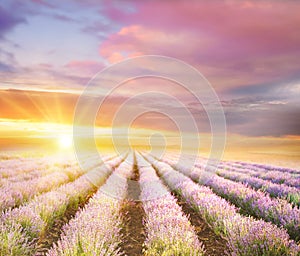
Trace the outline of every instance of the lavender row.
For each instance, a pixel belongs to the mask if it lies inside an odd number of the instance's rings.
[[[299,255],[300,249],[293,240],[290,240],[289,236],[285,230],[262,220],[255,220],[255,218],[243,216],[238,213],[239,209],[229,203],[212,192],[210,188],[196,184],[189,178],[182,174],[176,171],[166,163],[158,162],[151,159],[151,161],[155,166],[165,182],[173,189],[180,193],[186,201],[192,205],[213,229],[215,233],[224,237],[227,241],[230,255],[237,256],[252,256],[271,255],[275,256],[284,255]]]
[[[223,163],[220,163],[221,168],[215,169],[210,169],[217,172],[215,173],[220,176],[234,181],[241,182],[254,188],[258,190],[259,189],[264,192],[266,192],[272,197],[278,197],[287,200],[288,202],[298,206],[300,205],[300,189],[283,184],[276,184],[271,181],[262,179],[261,178],[253,177],[248,174],[248,170],[238,171],[234,169]],[[202,169],[207,169],[207,160],[203,159],[196,162],[196,166]],[[173,166],[178,160],[172,156],[169,156],[164,160]]]
[[[74,167],[76,163],[67,163],[61,164],[63,163],[52,165],[54,164],[47,164],[45,163],[37,168],[31,169],[27,167],[26,171],[22,172],[15,172],[15,170],[10,168],[6,170],[8,174],[10,171],[9,175],[6,175],[8,177],[0,179],[0,187],[6,186],[10,183],[23,182],[21,181],[31,180],[36,178],[40,178],[49,174],[56,172],[58,172],[65,168],[70,167]]]
[[[24,181],[13,183],[8,183],[0,188],[0,212],[11,207],[15,207],[20,205],[26,202],[36,195],[42,193],[49,191],[75,179],[79,177],[85,173],[87,169],[82,169],[77,166],[70,166],[58,172],[58,171],[54,172],[42,177]],[[93,165],[89,166],[92,167]]]
[[[41,193],[49,191],[61,185],[71,181],[79,177],[83,174],[88,170],[92,168],[98,164],[98,163],[93,160],[95,159],[91,157],[84,159],[87,163],[85,169],[81,169],[76,164],[71,165],[71,162],[67,161],[66,163],[62,165],[61,162],[55,163],[52,157],[48,160],[52,162],[47,166],[53,166],[57,168],[60,166],[65,167],[64,169],[56,170],[49,174],[41,177],[23,181],[12,183],[5,183],[0,189],[0,212],[11,207],[15,207],[21,204],[26,202],[34,196]]]
[[[56,167],[51,167],[50,168],[38,169],[32,170],[32,171],[27,173],[27,172],[22,173],[15,176],[12,176],[5,178],[0,179],[0,187],[5,186],[9,183],[12,183],[24,181],[36,178],[39,178],[44,176],[55,172],[60,170],[60,168]]]
[[[260,165],[265,167],[257,167],[256,165],[245,163],[241,164],[237,164],[228,162],[222,162],[218,164],[218,169],[227,170],[238,172],[250,175],[253,177],[260,178],[262,179],[271,181],[272,183],[283,184],[287,185],[288,186],[292,186],[298,188],[300,188],[300,174],[294,173],[285,172],[275,169],[274,170],[270,168],[266,165]],[[207,165],[207,160],[202,159],[197,165],[201,168],[202,168]]]
[[[69,157],[62,159],[58,159],[54,156],[49,157],[44,157],[41,159],[22,161],[22,163],[19,159],[20,164],[16,165],[12,164],[11,166],[7,165],[6,161],[1,161],[0,166],[2,172],[0,175],[3,178],[0,178],[0,187],[5,186],[10,183],[23,181],[30,180],[36,178],[42,177],[49,174],[60,171],[64,169],[76,166],[76,162],[74,156],[73,158]]]
[[[55,171],[72,167],[77,164],[77,162],[74,155],[68,155],[63,157],[55,155],[47,156],[41,158],[34,159],[30,158],[23,158],[16,160],[9,160],[0,162],[0,183],[6,180],[15,182],[15,180],[22,180],[26,179],[32,175],[35,177],[39,174],[43,174],[49,172],[49,173]],[[89,164],[94,162],[94,161],[99,159],[99,156],[86,155],[82,161],[83,163],[88,162]],[[108,158],[108,156],[104,156],[104,158]]]
[[[288,186],[292,186],[298,188],[299,190],[300,186],[300,175],[298,174],[293,174],[285,172],[275,171],[269,171],[265,169],[261,168],[245,166],[241,167],[235,167],[228,165],[224,166],[223,169],[227,170],[231,170],[242,173],[245,173],[253,177],[260,178],[264,180],[268,180],[274,183],[279,184],[284,184]]]
[[[4,160],[0,161],[0,178],[7,177],[15,175],[19,173],[30,171],[33,169],[38,169],[45,164],[45,162],[43,158],[31,159],[33,158],[14,158],[16,159],[12,159]]]
[[[74,165],[75,161],[75,158],[70,156],[66,158],[62,159],[58,159],[54,156],[49,156],[51,157],[45,157],[36,159],[28,158],[23,158],[15,160],[11,160],[1,161],[0,164],[0,178],[2,179],[15,177],[19,175],[29,174],[34,171],[42,171],[46,169],[49,169],[57,167],[61,168],[62,167]]]
[[[243,184],[222,178],[212,173],[207,172],[202,169],[197,168],[191,169],[176,165],[174,165],[175,169],[183,173],[202,185],[205,185],[211,187],[215,193],[225,198],[237,206],[240,207],[243,213],[251,215],[255,217],[260,218],[273,223],[279,226],[283,226],[288,232],[291,237],[297,241],[300,239],[300,209],[293,206],[285,200],[273,198],[261,191],[257,191]]]
[[[182,211],[181,207],[177,204],[177,200],[173,197],[167,188],[162,183],[157,176],[154,169],[151,167],[146,167],[145,162],[141,157],[137,157],[140,174],[140,180],[141,194],[140,198],[143,203],[145,214],[145,218],[144,220],[147,237],[145,243],[145,255],[204,255],[204,248],[198,239],[194,229],[188,219]]]
[[[237,167],[243,167],[254,168],[258,168],[263,169],[269,171],[276,171],[288,173],[295,174],[300,174],[300,170],[290,168],[274,166],[257,163],[253,163],[239,162],[239,161],[237,162],[231,163]]]
[[[252,187],[252,188],[259,189],[263,191],[268,193],[271,197],[278,197],[287,200],[287,201],[300,207],[300,193],[299,189],[281,184],[275,184],[270,181],[268,181],[245,174],[229,170],[228,171],[222,170],[217,170],[216,174],[227,179],[229,179],[233,181],[241,182]]]
[[[256,163],[238,162],[222,161],[218,164],[218,168],[221,169],[240,171],[244,170],[247,172],[249,171],[254,173],[260,173],[264,179],[281,184],[281,183],[285,183],[288,185],[299,186],[300,170],[278,167]],[[202,167],[207,165],[208,160],[209,159],[197,156],[196,160],[196,164],[200,165]],[[166,157],[176,161],[180,158],[180,154],[173,154]],[[193,156],[187,156],[183,157],[193,159]]]
[[[122,255],[119,246],[122,241],[122,236],[120,235],[120,231],[123,225],[123,217],[120,213],[124,198],[126,197],[127,191],[127,179],[132,175],[132,166],[125,162],[123,162],[113,173],[107,180],[103,187],[102,186],[89,202],[68,224],[63,227],[63,233],[59,241],[51,248],[47,254],[49,256],[64,256],[83,255],[87,256],[100,255]],[[112,192],[113,196],[107,194],[108,190]]]
[[[59,218],[64,215],[68,206],[78,203],[81,199],[86,197],[94,188],[94,185],[89,182],[88,177],[92,175],[99,186],[104,183],[111,171],[103,166],[95,169],[71,183],[65,185],[55,190],[36,197],[30,202],[24,206],[7,211],[2,214],[1,218],[0,249],[0,255],[33,255],[40,249],[38,246],[38,241],[53,224],[55,219]],[[114,165],[118,163],[121,159],[111,160],[111,164]]]

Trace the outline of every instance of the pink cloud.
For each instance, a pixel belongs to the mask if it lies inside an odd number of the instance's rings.
[[[45,69],[49,69],[53,68],[53,65],[49,63],[40,63],[39,66],[40,68]]]
[[[292,1],[279,1],[275,2],[269,1],[226,1],[222,2],[216,1],[209,2],[199,1],[192,2],[174,1],[171,8],[169,2],[165,1],[136,2],[136,12],[129,14],[113,7],[108,9],[106,14],[115,21],[125,24],[118,32],[110,35],[100,46],[99,54],[112,62],[134,55],[149,54],[160,54],[179,58],[199,68],[202,72],[207,74],[220,86],[239,86],[247,84],[268,82],[283,76],[293,76],[298,72],[300,63],[300,54],[299,50],[300,40],[300,16],[298,15],[299,3]]]
[[[64,67],[72,71],[75,71],[84,74],[89,75],[93,75],[98,72],[102,70],[105,67],[104,64],[96,61],[88,60],[73,60],[64,65]]]
[[[137,24],[145,27],[171,33],[178,33],[192,31],[199,36],[204,32],[215,36],[220,39],[231,41],[240,40],[235,42],[239,44],[243,43],[256,49],[260,48],[264,51],[268,51],[277,50],[288,47],[298,48],[300,38],[298,33],[296,33],[299,28],[300,20],[298,13],[299,3],[292,1],[259,1],[223,1],[225,2],[215,1],[208,2],[202,1],[196,1],[187,3],[183,1],[173,1],[171,7],[169,2],[165,1],[153,1],[149,2],[143,1],[136,4],[137,11],[132,14],[120,13],[120,10],[113,8],[109,9],[107,14],[112,18],[119,21],[127,26]],[[252,44],[253,41],[261,44]]]
[[[203,49],[211,48],[215,41],[212,38],[206,37],[199,39],[192,34],[187,32],[177,33],[178,34],[166,32],[162,30],[150,28],[138,25],[133,25],[131,26],[123,27],[120,31],[112,35],[105,41],[101,45],[99,51],[102,56],[109,59],[111,55],[115,55],[118,51],[123,58],[145,54],[160,54],[177,57],[192,56],[194,48],[200,47]],[[188,47],[184,47],[185,43],[186,45],[188,39]]]

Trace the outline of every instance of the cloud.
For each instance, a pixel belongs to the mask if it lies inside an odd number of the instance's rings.
[[[132,98],[116,93],[104,99],[105,100],[98,113],[96,121],[97,125],[105,127],[110,127],[113,123],[115,117],[114,126],[121,127],[126,126],[129,122],[134,121],[134,126],[140,128],[149,128],[155,130],[178,131],[178,127],[173,123],[172,119],[176,120],[182,132],[196,132],[192,124],[193,118],[197,124],[198,131],[202,133],[210,133],[210,124],[207,115],[202,106],[197,103],[180,105],[173,100],[166,101],[161,98],[154,95],[142,96],[136,98]],[[228,134],[238,134],[251,137],[266,136],[281,137],[288,136],[300,136],[300,107],[298,104],[281,101],[270,101],[259,98],[246,97],[224,102],[223,103],[226,118]],[[24,119],[36,122],[45,122],[72,123],[75,106],[79,95],[68,93],[28,91],[14,90],[2,90],[0,93],[0,118],[20,119]],[[135,121],[130,119],[131,114],[139,111],[148,111],[148,113],[143,114]],[[95,100],[91,98],[87,98],[87,103]],[[124,103],[126,104],[123,109],[118,108]],[[188,111],[193,115],[187,116]]]
[[[18,63],[17,62],[15,57],[13,53],[7,51],[2,49],[0,49],[0,72],[2,75],[2,82],[5,80],[6,76],[5,74],[11,74],[17,70]]]
[[[25,18],[19,16],[15,14],[12,10],[9,10],[5,8],[0,5],[0,39],[3,39],[5,34],[11,30],[16,26],[21,23],[22,23],[26,22]]]
[[[290,135],[300,136],[300,106],[296,102],[292,102],[276,100],[264,100],[261,98],[253,98],[249,97],[247,98],[237,99],[227,103],[224,107],[226,119],[228,127],[228,132],[250,136],[272,136],[276,137]]]
[[[287,101],[291,102],[298,101],[300,96],[300,77],[298,73],[294,77],[288,78],[283,78],[279,81],[267,82],[269,83],[253,84],[247,85],[235,88],[229,88],[226,92],[228,96],[233,97],[238,97],[238,98],[247,96],[253,98],[258,98],[271,101],[279,100]]]
[[[60,14],[53,14],[53,18],[54,18],[61,21],[66,22],[76,22],[74,23],[78,22],[77,20],[73,18],[66,15]]]
[[[102,63],[97,61],[87,60],[73,60],[69,62],[63,66],[68,69],[72,72],[78,72],[82,74],[93,76],[104,68],[106,66]]]
[[[254,108],[246,109],[243,111],[227,111],[226,114],[227,121],[229,125],[229,132],[236,133],[249,136],[278,136],[295,135],[300,136],[300,107],[297,105],[286,103],[288,104],[265,104],[258,109]]]
[[[66,3],[56,0],[50,3],[42,0],[26,1],[5,1],[0,7],[0,35],[1,43],[6,42],[0,51],[0,68],[3,86],[25,89],[33,88],[43,90],[72,89],[81,90],[94,74],[102,69],[105,61],[114,63],[125,58],[147,54],[159,54],[178,58],[192,65],[202,72],[216,90],[221,99],[226,114],[229,132],[252,136],[272,136],[299,135],[299,108],[297,104],[299,100],[300,34],[300,16],[298,15],[299,3],[295,1],[195,1],[187,3],[183,1],[175,1],[171,3],[167,1],[100,1],[92,0]],[[1,115],[30,118],[30,114],[38,119],[44,118],[41,112],[48,113],[49,119],[55,119],[55,111],[47,110],[43,104],[51,105],[51,101],[67,102],[63,108],[67,115],[71,115],[75,96],[60,95],[26,92],[6,91],[1,93]],[[165,84],[154,81],[144,82],[138,89],[133,86],[117,93],[105,109],[103,122],[108,125],[112,111],[122,102],[136,92],[151,88],[155,89],[166,88]],[[158,110],[168,109],[170,114],[177,116],[183,123],[186,117],[180,111],[180,107],[158,98],[148,96],[147,100]],[[202,107],[196,104],[191,104],[186,106],[192,113],[202,131],[209,131],[208,119]],[[141,126],[150,126],[155,128],[174,129],[168,121],[162,123],[163,118],[153,114],[137,123]],[[136,108],[147,108],[145,100],[137,100],[129,104],[129,111]],[[186,103],[192,101],[188,96],[182,95],[180,90],[171,88],[167,93],[172,92]],[[18,30],[18,35],[9,33],[19,25],[27,23]],[[40,36],[41,27],[44,31],[46,25],[48,31],[44,36]],[[20,44],[19,48],[14,47],[14,39]],[[33,45],[38,45],[32,54],[30,50]],[[28,41],[28,31],[34,32]],[[62,26],[57,29],[57,23]],[[98,59],[94,58],[99,53]],[[28,113],[23,111],[28,108]]]
[[[300,136],[300,107],[297,101],[282,100],[278,100],[272,97],[264,96],[250,96],[221,101],[225,114],[228,134],[239,134],[244,136],[257,137],[266,136],[281,137],[289,135],[294,136]],[[210,130],[209,122],[204,109],[198,102],[190,102],[187,106],[193,114],[198,123],[205,132],[209,132]],[[214,109],[216,107],[214,101],[206,105],[206,107]]]
[[[0,118],[18,119],[22,119],[39,122],[48,122],[67,123],[71,123],[72,121],[74,106],[75,106],[78,95],[65,93],[54,93],[33,91],[17,90],[0,90]]]
[[[0,57],[3,57],[4,62],[0,62],[0,72],[2,76],[2,88],[14,88],[26,90],[62,90],[69,91],[76,90],[81,91],[84,86],[88,83],[91,78],[105,67],[103,63],[97,61],[87,60],[72,60],[62,66],[56,66],[49,62],[43,63],[38,63],[38,64],[26,67],[22,66],[14,60],[14,56],[0,50]]]
[[[14,67],[6,64],[5,63],[1,63],[0,61],[0,73],[3,72],[12,72],[14,69]]]
[[[300,52],[298,51],[300,43],[300,35],[294,32],[299,30],[300,18],[297,11],[299,4],[294,1],[276,2],[266,1],[260,2],[254,1],[240,2],[236,1],[212,2],[197,1],[187,4],[183,1],[175,1],[170,9],[170,3],[166,1],[135,2],[135,10],[130,14],[115,8],[108,8],[105,15],[111,19],[124,25],[118,31],[110,35],[105,41],[100,44],[99,51],[100,55],[111,62],[115,62],[128,57],[145,54],[161,54],[181,59],[197,67],[212,83],[220,91],[230,88],[259,83],[265,83],[293,75],[298,72],[300,64]]]
[[[32,3],[43,6],[44,7],[50,8],[52,9],[56,7],[54,5],[49,3],[49,2],[41,0],[31,0]]]
[[[121,12],[120,10],[112,8],[109,10],[107,16],[128,26],[135,24],[148,28],[157,29],[166,32],[179,34],[184,31],[198,34],[198,37],[202,37],[204,33],[221,40],[221,45],[228,46],[238,46],[237,50],[228,48],[221,53],[224,55],[234,53],[241,53],[249,55],[260,52],[264,54],[279,50],[288,51],[292,51],[298,49],[299,35],[294,33],[299,27],[300,18],[297,10],[298,4],[294,1],[265,1],[261,2],[253,1],[248,1],[247,3],[235,1],[230,2],[228,1],[221,2],[213,1],[209,2],[201,1],[197,1],[187,4],[183,1],[175,1],[170,9],[170,2],[160,1],[143,2],[136,3],[134,12],[130,13]]]

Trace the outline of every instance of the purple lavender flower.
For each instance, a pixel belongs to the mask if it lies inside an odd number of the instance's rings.
[[[68,224],[63,227],[63,233],[60,240],[51,248],[47,254],[48,256],[93,255],[123,255],[120,251],[119,246],[122,240],[120,233],[123,223],[123,218],[120,214],[123,201],[119,198],[125,199],[127,192],[127,179],[132,175],[132,166],[124,162],[123,162],[108,179],[102,188],[92,197],[87,205],[80,211],[76,215]],[[114,198],[103,193],[103,191],[108,191],[112,185],[113,183],[116,195],[119,199]]]
[[[145,255],[204,255],[204,247],[199,241],[195,232],[188,219],[182,211],[181,207],[177,204],[177,200],[171,195],[167,187],[164,186],[157,176],[154,169],[151,167],[142,167],[141,158],[137,158],[140,172],[141,199],[143,203],[144,210],[146,215],[144,220],[147,236],[145,243]]]
[[[176,171],[166,163],[159,162],[155,162],[155,165],[163,179],[168,185],[180,193],[199,213],[213,229],[215,233],[219,234],[228,240],[228,245],[230,249],[230,254],[235,255],[247,255],[251,256],[272,255],[299,255],[300,249],[295,242],[289,239],[289,236],[285,230],[274,225],[260,220],[256,220],[251,217],[245,217],[239,214],[237,208],[231,205],[225,200],[214,194],[209,188],[195,184],[191,179]],[[153,160],[149,157],[150,161]]]

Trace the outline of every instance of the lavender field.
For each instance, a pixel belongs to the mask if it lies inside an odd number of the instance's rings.
[[[136,152],[130,152],[123,155],[105,155],[101,164],[95,157],[87,156],[85,160],[85,168],[80,168],[75,158],[59,158],[55,156],[28,157],[2,154],[0,162],[0,207],[1,211],[0,226],[0,255],[46,255],[50,256],[99,255],[246,255],[252,256],[273,255],[300,255],[300,170],[242,162],[222,161],[214,172],[214,165],[207,165],[207,158],[197,158],[193,169],[181,164],[177,160],[178,156],[169,154],[160,159],[148,154]]]

